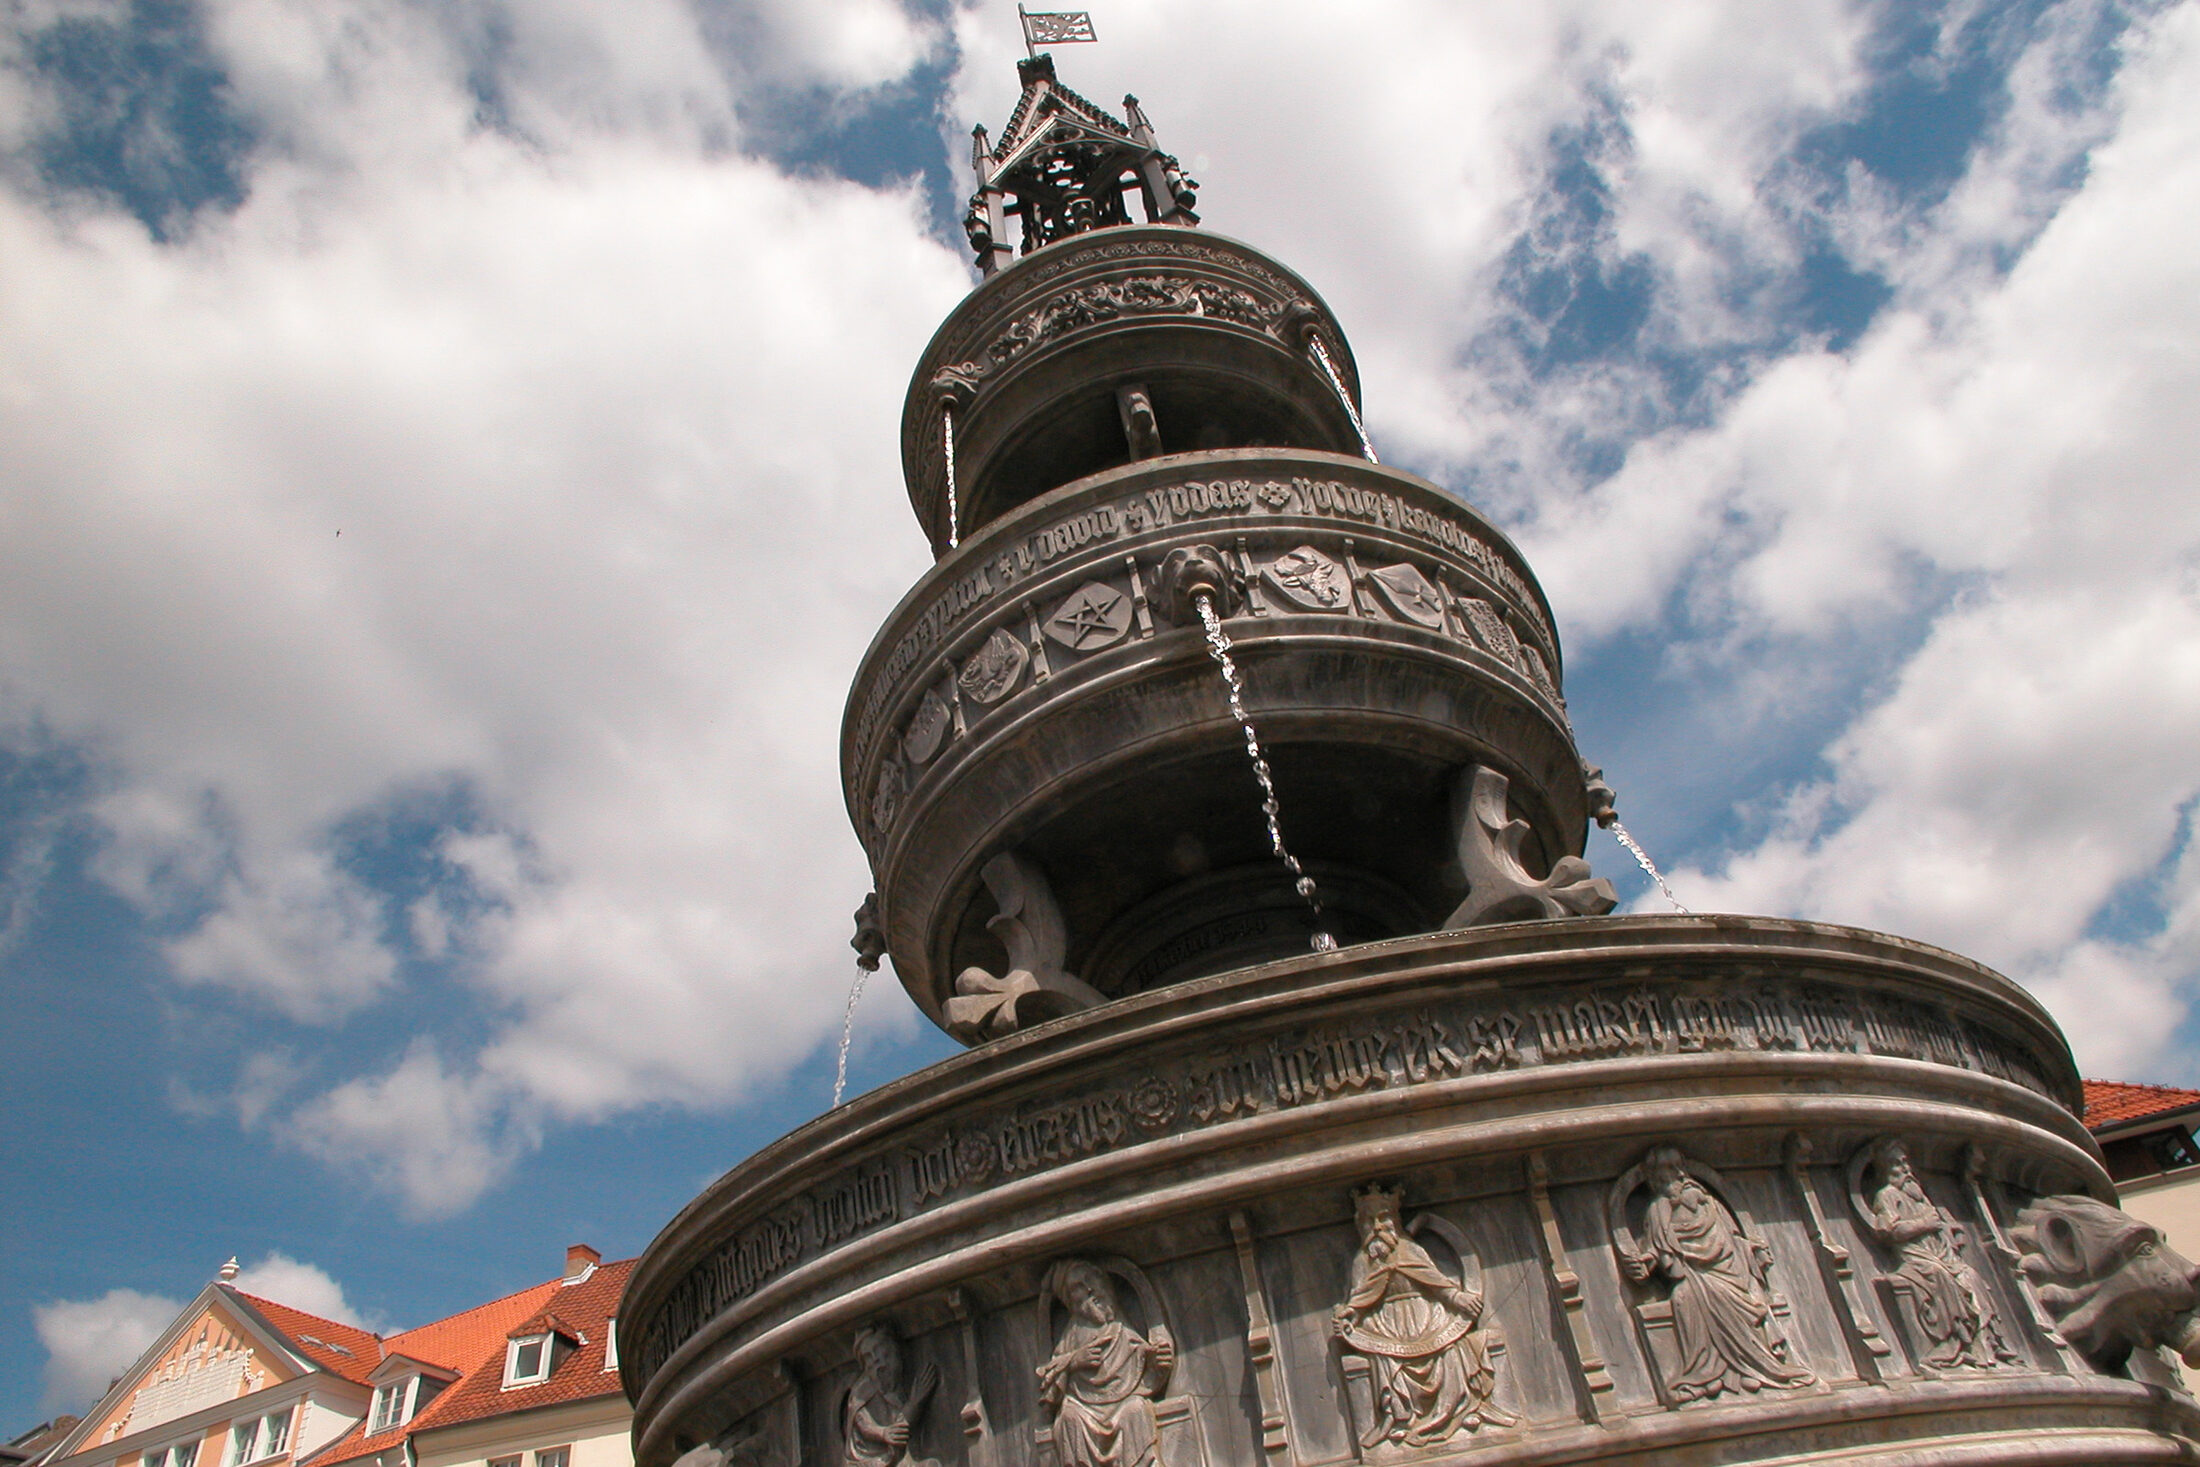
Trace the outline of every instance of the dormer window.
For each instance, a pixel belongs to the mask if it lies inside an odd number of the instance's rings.
[[[422,1374],[407,1374],[378,1384],[371,1399],[367,1435],[373,1435],[395,1429],[411,1421],[448,1383]]]
[[[536,1383],[547,1379],[554,1366],[556,1335],[549,1333],[515,1337],[509,1341],[504,1383],[507,1388]]]
[[[232,1425],[229,1461],[229,1467],[234,1467],[275,1457],[288,1449],[293,1413],[290,1407],[282,1410],[237,1421]]]

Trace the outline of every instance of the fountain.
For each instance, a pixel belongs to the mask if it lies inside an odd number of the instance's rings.
[[[736,1166],[672,1220],[638,1265],[618,1325],[638,1467],[811,1463],[1077,1467],[1318,1467],[1346,1463],[2110,1463],[2200,1458],[2200,1412],[2161,1347],[2200,1353],[2193,1268],[2122,1212],[2084,1126],[2069,1048],[2028,993],[1965,958],[1884,934],[1766,917],[1613,914],[1613,892],[1581,859],[1588,824],[1616,818],[1610,791],[1575,751],[1550,609],[1519,551],[1474,508],[1373,456],[1346,338],[1320,296],[1278,261],[1197,227],[1194,190],[1132,98],[1119,118],[1067,89],[1041,54],[998,146],[977,134],[969,233],[984,280],[944,323],[914,373],[901,430],[909,496],[938,561],[887,621],[854,678],[841,740],[847,805],[876,879],[855,943],[969,1052],[855,1098]]]

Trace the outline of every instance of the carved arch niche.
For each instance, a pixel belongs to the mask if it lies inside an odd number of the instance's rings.
[[[1139,1265],[1117,1254],[1059,1258],[1046,1270],[1032,1310],[1043,1357],[1035,1363],[1040,1382],[1040,1406],[1032,1434],[1035,1467],[1208,1467],[1196,1398],[1179,1390],[1175,1338],[1159,1293]],[[1108,1320],[1096,1320],[1080,1311],[1081,1300],[1095,1296]]]
[[[1790,1341],[1791,1306],[1773,1284],[1774,1253],[1718,1171],[1669,1145],[1660,1145],[1615,1180],[1607,1195],[1607,1218],[1619,1271],[1633,1287],[1632,1311],[1662,1397],[1669,1407],[1815,1386],[1819,1382]]]
[[[1974,1259],[1977,1240],[1971,1229],[1929,1194],[1902,1138],[1884,1135],[1856,1149],[1845,1168],[1848,1202],[1865,1236],[1873,1241],[1879,1266],[1875,1282],[1887,1315],[1896,1321],[1914,1370],[1928,1376],[1954,1371],[2004,1369],[2028,1363],[2012,1348],[1999,1297]]]
[[[1369,1185],[1354,1192],[1356,1252],[1349,1269],[1347,1291],[1332,1316],[1332,1328],[1354,1438],[1365,1461],[1380,1463],[1465,1444],[1486,1430],[1518,1427],[1521,1418],[1499,1402],[1507,1391],[1505,1335],[1488,1305],[1478,1252],[1462,1229],[1442,1215],[1426,1211],[1404,1218],[1402,1188]]]

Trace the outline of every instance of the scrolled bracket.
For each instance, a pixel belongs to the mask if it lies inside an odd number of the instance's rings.
[[[1559,858],[1544,879],[1531,876],[1521,857],[1521,847],[1531,828],[1527,821],[1509,816],[1507,801],[1509,782],[1505,775],[1484,765],[1469,765],[1455,781],[1452,803],[1459,861],[1468,881],[1468,895],[1443,923],[1443,931],[1501,922],[1605,914],[1617,907],[1616,893],[1608,879],[1594,877],[1587,862],[1573,855]]]

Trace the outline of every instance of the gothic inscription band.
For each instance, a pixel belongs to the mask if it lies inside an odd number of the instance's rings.
[[[1009,1180],[1142,1142],[1357,1094],[1419,1087],[1497,1071],[1651,1055],[1735,1051],[1856,1054],[1919,1060],[1996,1077],[2054,1099],[2057,1091],[2011,1043],[1945,1010],[1803,984],[1767,983],[1750,992],[1725,983],[1679,990],[1598,987],[1444,1005],[1298,1029],[1252,1041],[1154,1058],[1143,1072],[1049,1101],[1021,1103],[926,1132],[791,1199],[745,1228],[675,1285],[634,1351],[649,1372],[710,1319],[790,1268],[859,1236]]]

